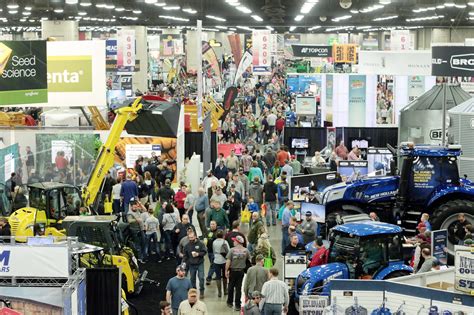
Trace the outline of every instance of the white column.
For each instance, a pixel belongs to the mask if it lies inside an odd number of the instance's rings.
[[[135,72],[132,78],[133,91],[137,90],[137,89],[144,93],[144,92],[148,91],[148,57],[147,34],[147,28],[144,26],[125,26],[121,29],[135,30],[136,50],[136,60],[139,60],[140,66],[139,71]]]
[[[42,26],[42,38],[47,39],[53,36],[56,40],[63,41],[75,41],[79,39],[78,25],[78,21],[54,21],[44,20],[41,22]]]

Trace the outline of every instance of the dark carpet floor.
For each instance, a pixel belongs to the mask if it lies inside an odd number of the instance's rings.
[[[130,303],[132,303],[136,308],[138,312],[130,311],[130,315],[145,315],[160,314],[160,310],[159,307],[160,301],[165,300],[166,291],[166,287],[168,280],[176,275],[175,269],[176,265],[176,261],[173,259],[168,261],[164,260],[162,263],[158,263],[153,259],[145,264],[141,264],[141,271],[147,270],[148,274],[147,278],[160,282],[159,286],[145,283],[141,293],[137,296],[132,296],[128,297]]]

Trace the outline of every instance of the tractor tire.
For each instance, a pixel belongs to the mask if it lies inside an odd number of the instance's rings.
[[[387,275],[383,280],[386,280],[399,277],[410,275],[411,273],[407,271],[396,271]]]
[[[462,200],[458,199],[456,200],[452,200],[440,205],[434,209],[433,214],[431,219],[432,225],[433,230],[448,229],[448,251],[450,255],[454,255],[454,250],[455,240],[453,232],[454,227],[453,225],[457,220],[457,215],[460,213],[464,213],[467,221],[471,224],[474,224],[474,202],[469,200]]]

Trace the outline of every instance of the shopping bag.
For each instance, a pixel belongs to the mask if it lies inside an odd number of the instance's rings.
[[[241,222],[244,223],[249,223],[250,221],[251,216],[251,212],[246,208],[245,209],[241,211]]]
[[[265,269],[269,269],[273,267],[273,261],[271,255],[271,250],[269,249],[267,257],[264,258],[264,267]]]
[[[109,214],[113,212],[113,209],[112,202],[110,201],[108,196],[106,196],[106,198],[104,202],[104,214]]]

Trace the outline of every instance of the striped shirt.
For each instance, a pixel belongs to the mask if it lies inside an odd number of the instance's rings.
[[[262,293],[265,297],[265,303],[274,304],[280,304],[284,306],[289,306],[289,296],[288,291],[289,289],[286,283],[276,278],[271,278],[270,280],[264,283],[262,289]]]

